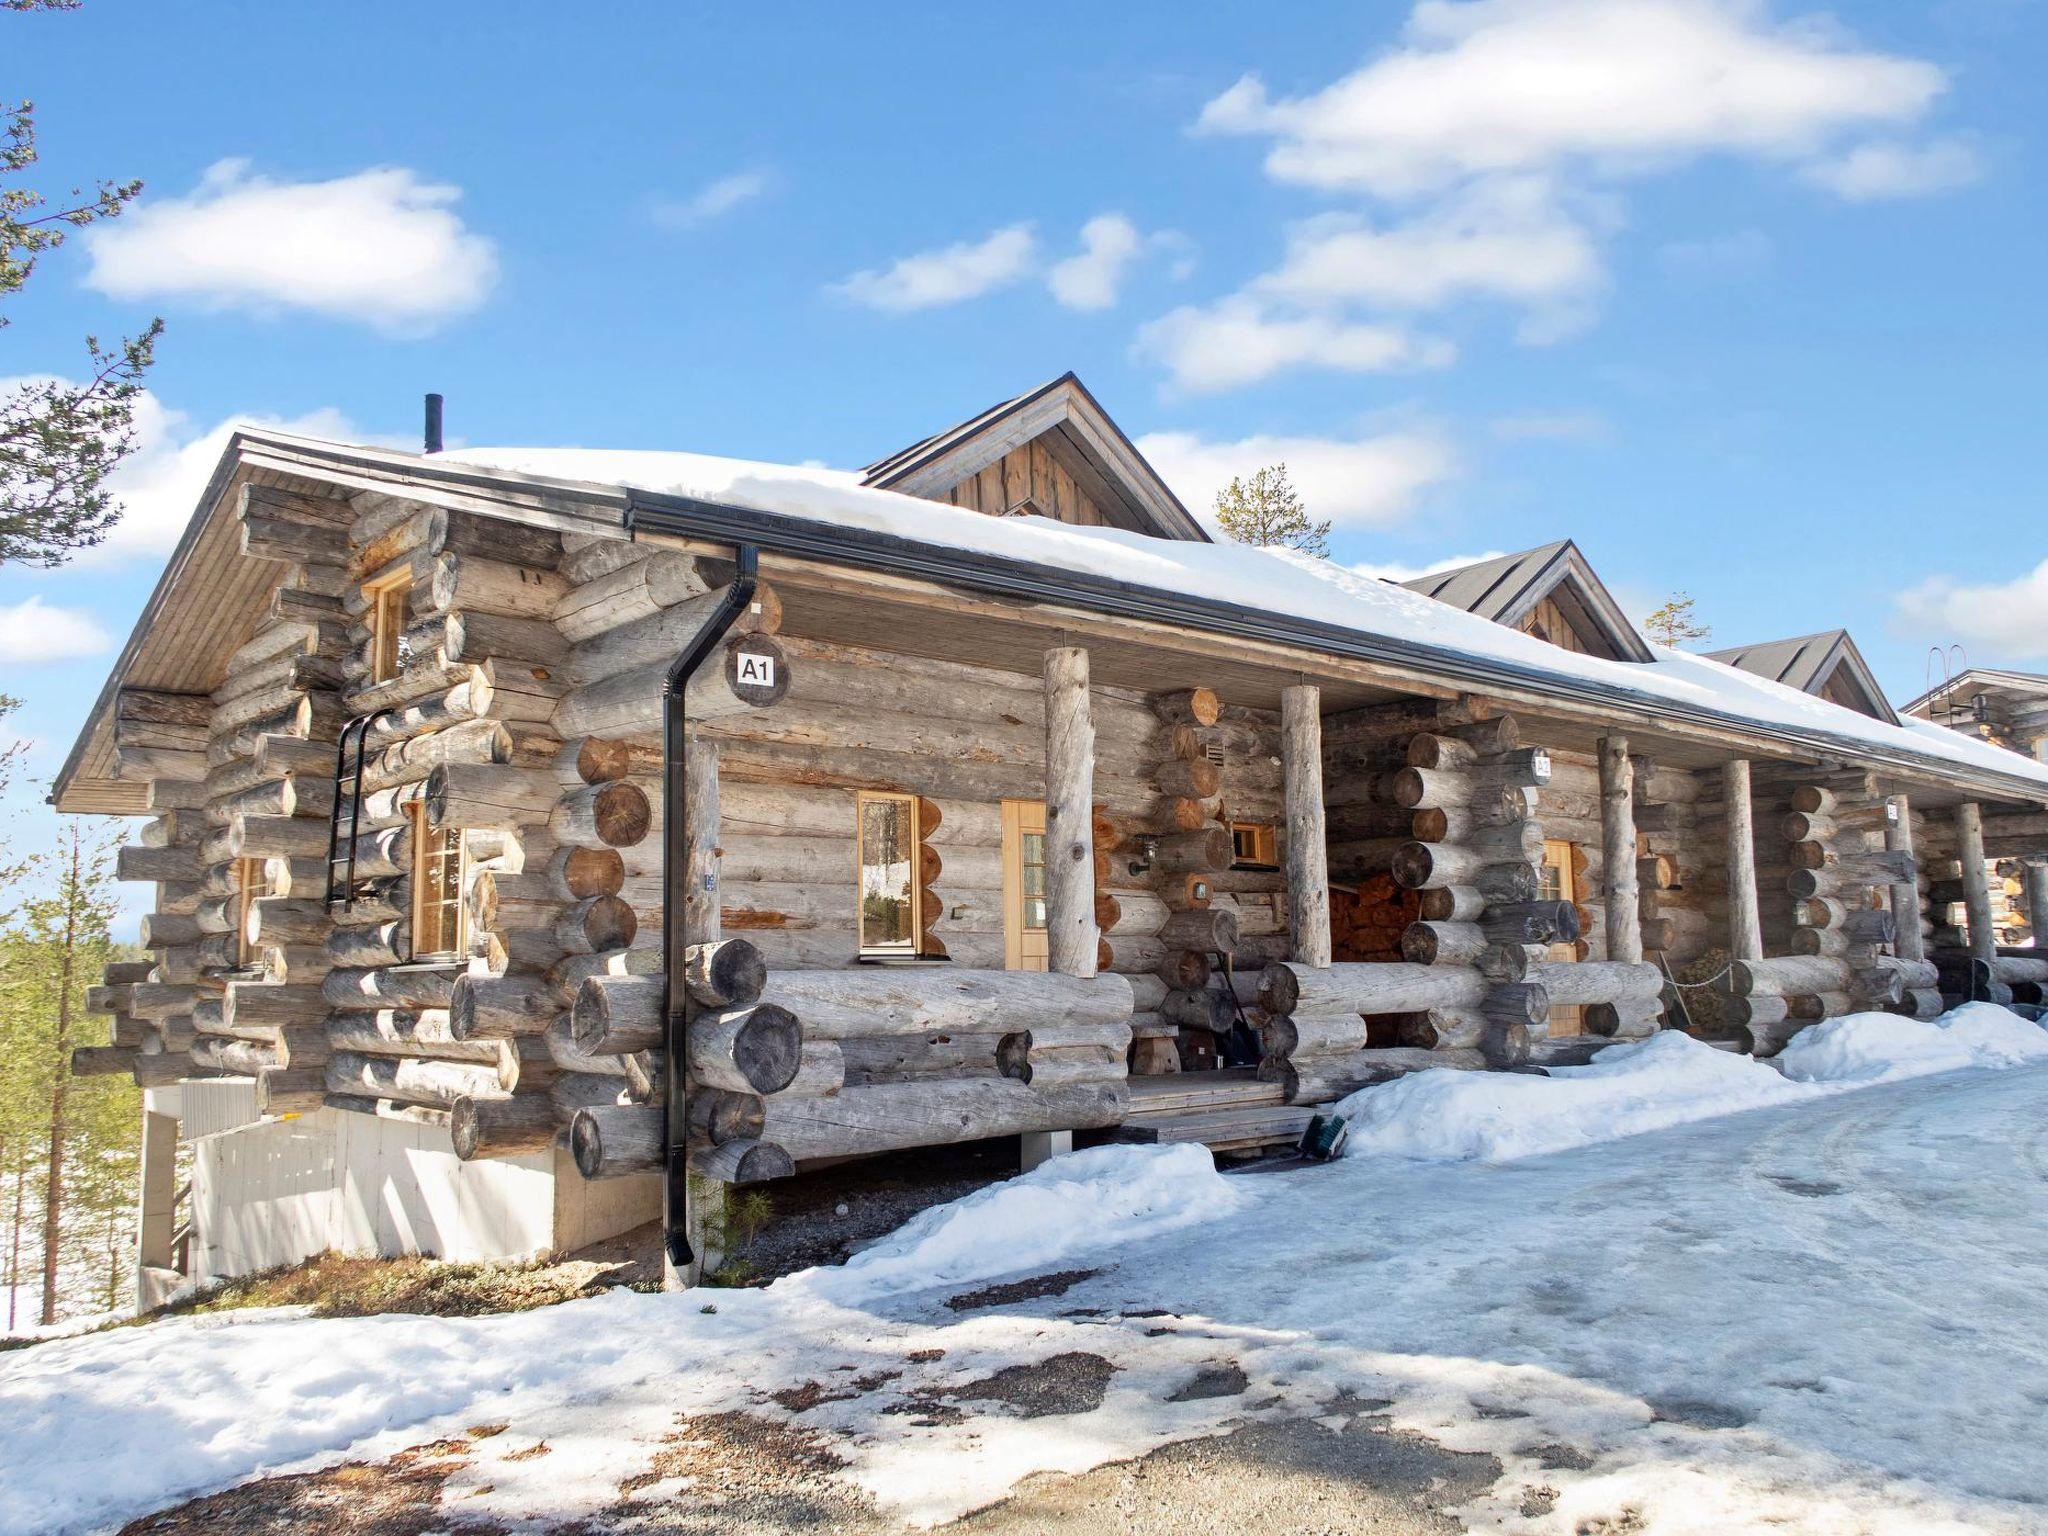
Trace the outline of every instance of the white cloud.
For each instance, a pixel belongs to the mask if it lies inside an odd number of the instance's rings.
[[[1048,288],[1058,303],[1073,310],[1100,310],[1113,306],[1129,269],[1149,251],[1177,252],[1171,275],[1178,279],[1186,276],[1192,264],[1186,237],[1171,229],[1144,234],[1125,215],[1111,212],[1090,219],[1081,229],[1081,251],[1053,265],[1047,275]]]
[[[1917,145],[1882,141],[1859,145],[1840,156],[1810,165],[1805,173],[1810,180],[1848,201],[1866,201],[1927,195],[1958,188],[1976,182],[1983,172],[1980,160],[1971,146],[1954,138]]]
[[[368,323],[390,333],[416,334],[481,305],[495,282],[497,262],[493,242],[468,230],[452,207],[462,194],[453,186],[425,182],[409,169],[388,166],[320,182],[280,182],[252,173],[246,160],[228,159],[211,166],[194,192],[186,198],[147,199],[118,220],[96,224],[84,235],[92,261],[87,284],[115,298],[187,297],[210,306],[269,312],[292,307]]]
[[[1947,644],[1960,641],[1977,649],[1986,664],[2048,656],[2048,559],[2028,572],[2003,583],[1965,584],[1937,574],[1900,594],[1896,601],[1899,617],[1922,642]]]
[[[1449,196],[1416,218],[1377,227],[1357,215],[1331,214],[1295,226],[1281,267],[1256,281],[1256,289],[1302,303],[1346,301],[1387,309],[1430,310],[1467,298],[1499,299],[1528,307],[1532,316],[1524,328],[1524,340],[1553,340],[1582,324],[1603,281],[1601,259],[1590,230],[1560,207],[1556,190],[1545,177],[1518,176],[1485,178]]]
[[[1401,45],[1312,95],[1274,100],[1256,75],[1247,75],[1204,107],[1198,130],[1272,137],[1266,168],[1278,180],[1399,195],[1442,189],[1474,176],[1588,163],[1607,170],[1638,169],[1717,151],[1776,159],[1814,154],[1845,132],[1915,122],[1946,88],[1946,76],[1930,63],[1857,48],[1832,27],[1816,21],[1775,24],[1756,0],[1424,0],[1413,9]]]
[[[1370,372],[1447,366],[1455,352],[1447,341],[1414,335],[1399,326],[1352,321],[1331,312],[1306,313],[1283,310],[1251,296],[1236,295],[1208,307],[1184,306],[1140,327],[1136,350],[1163,363],[1175,384],[1190,391],[1214,391],[1252,383],[1289,369],[1310,366],[1348,372]]]
[[[1477,300],[1516,306],[1518,339],[1534,345],[1558,340],[1588,325],[1607,282],[1602,242],[1622,221],[1619,187],[1715,155],[1791,169],[1847,198],[1930,192],[1974,173],[1974,159],[1955,144],[1912,150],[1870,139],[1914,129],[1949,86],[1943,70],[1926,61],[1862,47],[1825,16],[1780,22],[1759,0],[1417,0],[1398,42],[1320,89],[1277,97],[1252,73],[1206,103],[1195,131],[1266,139],[1265,169],[1274,180],[1357,195],[1359,208],[1311,220],[1292,231],[1284,261],[1217,309],[1242,322],[1247,298],[1262,300],[1266,347],[1208,388],[1264,377],[1285,367],[1326,363],[1300,323],[1306,318],[1370,328],[1388,315],[1436,311]],[[1666,252],[1667,266],[1716,270],[1712,253]]]
[[[1581,295],[1600,282],[1600,259],[1588,231],[1563,213],[1543,178],[1517,177],[1482,180],[1411,221],[1376,228],[1359,217],[1339,214],[1311,220],[1293,229],[1281,268],[1257,281],[1259,289],[1300,301],[1357,300],[1398,309],[1431,309],[1473,294],[1534,303]]]
[[[1135,444],[1191,511],[1206,521],[1212,519],[1216,495],[1235,477],[1247,476],[1266,466],[1283,463],[1310,516],[1346,526],[1386,525],[1406,517],[1422,492],[1455,473],[1455,460],[1449,445],[1437,435],[1419,430],[1355,439],[1258,434],[1233,441],[1213,441],[1188,432],[1149,433]]]
[[[39,596],[31,596],[18,604],[0,605],[0,660],[12,665],[28,665],[75,659],[99,654],[111,648],[114,639],[86,610],[49,605]]]
[[[1488,551],[1477,554],[1447,557],[1421,564],[1383,563],[1362,562],[1349,565],[1347,569],[1366,578],[1398,583],[1404,583],[1419,577],[1499,558],[1506,552],[1498,551]]]
[[[1021,223],[995,231],[980,242],[965,242],[901,258],[885,269],[860,271],[831,286],[831,291],[865,306],[889,312],[906,312],[961,302],[1019,281],[1031,271],[1037,259],[1037,239],[1030,223]]]
[[[668,228],[683,228],[710,221],[766,194],[773,183],[768,171],[750,170],[722,177],[711,182],[686,199],[656,199],[650,211],[656,223]]]

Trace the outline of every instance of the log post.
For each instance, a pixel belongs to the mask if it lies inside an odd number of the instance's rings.
[[[1282,752],[1284,781],[1285,863],[1293,959],[1321,969],[1331,964],[1332,942],[1328,892],[1327,837],[1322,777],[1322,741],[1319,687],[1299,685],[1282,690]]]
[[[1086,978],[1096,974],[1099,936],[1094,917],[1094,870],[1092,816],[1094,765],[1094,735],[1089,706],[1089,670],[1086,650],[1065,646],[1046,651],[1044,666],[1046,725],[1046,882],[1049,970]]]
[[[1968,944],[1971,953],[1976,959],[1989,960],[1996,958],[1997,943],[1987,872],[1981,809],[1977,803],[1965,801],[1955,807],[1958,858],[1967,916]]]
[[[684,742],[684,811],[680,848],[670,854],[683,860],[684,894],[679,915],[681,941],[671,945],[671,954],[680,960],[695,946],[716,944],[722,936],[718,861],[721,818],[718,744],[692,731]],[[663,1252],[664,1289],[681,1289],[696,1285],[724,1260],[713,1240],[723,1225],[726,1186],[689,1166],[686,1155],[684,1181],[685,1231],[694,1258],[685,1270],[676,1270]],[[675,1138],[675,1116],[690,1096],[686,1052],[679,1048],[667,1051],[667,1070],[683,1087],[682,1095],[669,1094],[670,1137]],[[670,1029],[677,1014],[695,1013],[682,977],[668,977]]]
[[[1889,891],[1895,921],[1894,952],[1901,959],[1918,962],[1926,959],[1918,876],[1912,879],[1894,884]],[[1895,818],[1887,823],[1885,835],[1886,850],[1913,855],[1914,849],[1910,802],[1905,794],[1889,797]],[[2041,931],[2037,926],[2035,943],[2043,944]]]
[[[1757,880],[1750,762],[1738,759],[1724,764],[1722,774],[1726,822],[1726,877],[1729,911],[1729,949],[1732,960],[1760,960],[1764,957]]]
[[[2048,862],[2029,860],[2022,864],[2023,888],[2033,946],[2039,950],[2048,951]],[[1906,958],[1921,958],[1917,955]]]
[[[1603,850],[1602,885],[1608,960],[1631,964],[1642,962],[1643,952],[1636,859],[1637,855],[1633,808],[1633,771],[1626,737],[1609,735],[1599,742],[1599,770]]]
[[[1087,979],[1097,973],[1100,935],[1095,919],[1093,823],[1094,733],[1090,709],[1088,656],[1082,647],[1060,647],[1047,650],[1044,660],[1046,739],[1045,775],[1048,968],[1053,972]],[[1026,1131],[1021,1137],[1020,1162],[1025,1172],[1072,1148],[1071,1130]]]

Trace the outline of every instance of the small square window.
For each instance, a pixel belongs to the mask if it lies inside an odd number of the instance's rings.
[[[1276,829],[1272,824],[1232,823],[1231,827],[1232,847],[1232,867],[1240,869],[1269,869],[1277,867]]]

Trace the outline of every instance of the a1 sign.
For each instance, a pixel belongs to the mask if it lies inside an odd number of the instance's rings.
[[[735,670],[733,680],[735,686],[741,688],[774,689],[776,682],[776,659],[774,655],[756,651],[741,650],[734,655]]]

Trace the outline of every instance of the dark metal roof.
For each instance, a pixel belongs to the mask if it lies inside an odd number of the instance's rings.
[[[1562,539],[1525,551],[1421,576],[1403,583],[1407,588],[1516,629],[1545,598],[1557,601],[1587,643],[1615,660],[1648,662],[1655,659],[1653,653],[1571,539]]]
[[[1898,718],[1848,631],[1839,628],[1818,633],[1707,653],[1713,659],[1818,696],[1843,672],[1869,705],[1865,712],[1888,723],[1898,724]]]

